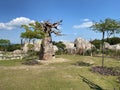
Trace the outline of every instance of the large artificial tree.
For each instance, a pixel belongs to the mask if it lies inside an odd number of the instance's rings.
[[[40,50],[39,59],[45,60],[49,60],[50,59],[55,55],[54,52],[52,41],[52,35],[50,34],[54,33],[56,35],[61,35],[61,32],[58,28],[59,25],[61,24],[62,20],[59,21],[55,23],[50,23],[49,21],[41,22],[30,23],[29,25],[22,25],[22,27],[27,31],[22,33],[21,32],[21,37],[24,38],[30,39],[29,40],[37,38],[35,39],[42,39],[41,47]]]

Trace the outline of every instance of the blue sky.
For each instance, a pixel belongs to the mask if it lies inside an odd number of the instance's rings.
[[[93,23],[95,21],[104,20],[102,19],[108,18],[119,19],[120,17],[120,11],[119,13],[120,7],[120,0],[0,0],[0,39],[7,39],[11,40],[12,43],[20,43],[20,33],[26,31],[20,27],[21,24],[25,24],[36,21],[43,21],[50,20],[51,22],[55,22],[61,20],[62,18],[63,22],[61,26],[60,25],[63,34],[65,34],[65,36],[57,37],[53,36],[53,40],[60,41],[58,40],[71,41],[75,41],[73,40],[77,37],[81,37],[88,40],[98,38],[96,39],[101,39],[101,33],[96,33],[90,30],[89,28]]]

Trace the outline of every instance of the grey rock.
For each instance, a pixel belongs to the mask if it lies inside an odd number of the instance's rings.
[[[120,44],[112,45],[108,44],[110,43],[105,42],[104,44],[106,49],[115,50],[120,50]]]

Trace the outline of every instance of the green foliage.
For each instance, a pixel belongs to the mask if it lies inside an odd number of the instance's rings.
[[[10,44],[6,46],[1,45],[3,46],[0,46],[0,50],[2,51],[6,51],[4,50],[9,51],[13,51],[17,49],[21,49],[21,45],[19,44]]]
[[[102,34],[102,68],[104,65],[104,41],[105,33],[107,33],[107,37],[109,37],[114,34],[117,33],[117,34],[120,33],[120,22],[117,21],[113,19],[108,18],[102,21],[102,19],[100,22],[94,23],[91,27],[92,30],[95,31],[103,33]]]
[[[97,39],[93,40],[91,43],[98,49],[100,49],[100,45],[102,44],[102,41]]]
[[[107,42],[111,45],[119,44],[120,42],[120,38],[118,37],[110,37],[112,38],[107,38],[106,37],[105,42]],[[100,49],[100,45],[102,44],[102,40],[96,39],[90,42],[98,49]]]
[[[30,49],[27,53],[27,57],[26,55],[23,59],[29,61],[29,60],[33,60],[38,59],[39,52],[31,50]]]
[[[53,45],[56,45],[58,47],[58,51],[55,53],[59,55],[61,54],[64,54],[65,53],[65,49],[66,47],[61,41],[57,42],[56,43],[54,40]]]
[[[75,63],[75,65],[80,66],[92,66],[90,65],[92,64],[81,61],[79,61]]]
[[[7,47],[7,51],[13,51],[19,49],[21,49],[21,45],[19,44],[12,44],[8,46]]]
[[[107,42],[111,45],[119,44],[120,42],[120,38],[118,37],[111,37],[113,38],[109,38],[105,39],[105,42]]]
[[[53,42],[53,45],[55,45],[59,48],[57,49],[65,49],[66,45],[65,47],[65,43],[64,45],[63,42],[59,41],[60,42]]]
[[[116,33],[116,34],[120,33],[120,22],[116,20],[110,18],[106,18],[106,19],[102,21],[101,19],[100,22],[96,22],[96,23],[91,26],[93,27],[91,27],[93,31],[102,32],[106,32],[108,37],[111,36],[111,35]]]
[[[0,39],[0,45],[9,45],[10,44],[10,40],[2,39]]]
[[[51,33],[54,33],[56,35],[62,35],[60,33],[62,32],[57,28],[58,24],[59,26],[62,21],[61,19],[60,21],[52,24],[48,21],[47,21],[43,23],[36,21],[35,23],[31,23],[28,25],[24,25],[20,26],[22,27],[27,31],[22,33],[21,34],[21,38],[32,39],[34,38],[41,39],[45,37],[50,36],[51,38]],[[54,31],[53,29],[54,27]]]
[[[36,39],[34,38],[39,39],[40,39],[44,37],[45,35],[45,34],[42,30],[41,24],[38,22],[34,22],[36,23],[31,23],[28,25],[24,25],[20,26],[23,27],[26,31],[22,33],[21,34],[21,38],[30,39]]]
[[[29,44],[26,46],[30,49],[28,50],[32,50],[34,47],[34,45],[33,44]]]

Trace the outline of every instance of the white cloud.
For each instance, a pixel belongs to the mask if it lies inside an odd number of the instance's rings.
[[[86,18],[87,19],[83,19],[83,21],[88,22],[86,21],[90,21],[90,19]]]
[[[83,21],[84,22],[79,25],[74,25],[73,28],[78,29],[88,28],[92,26],[93,24],[93,22],[88,19],[84,19]]]
[[[23,17],[20,17],[16,18],[6,23],[0,23],[0,29],[11,30],[18,28],[20,28],[21,25],[24,24],[34,23],[36,21],[32,20],[28,19],[30,18]]]

